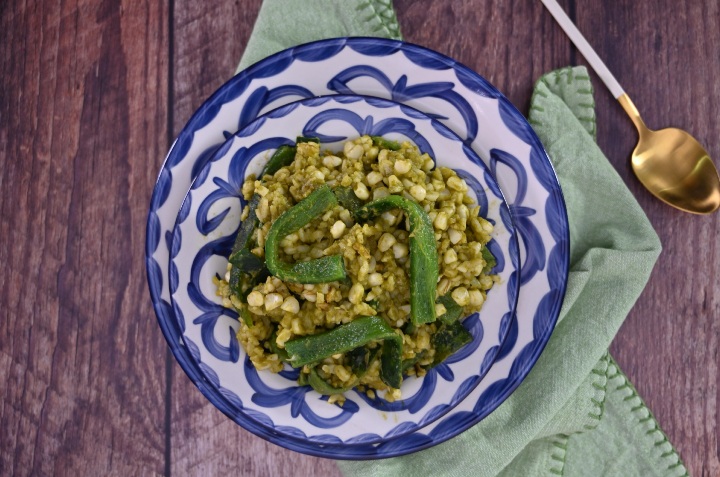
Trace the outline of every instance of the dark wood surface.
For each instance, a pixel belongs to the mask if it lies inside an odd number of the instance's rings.
[[[0,298],[0,475],[339,475],[334,462],[303,456],[271,445],[236,426],[205,401],[175,363],[158,328],[150,302],[143,263],[146,216],[154,181],[170,142],[197,107],[232,74],[252,29],[261,1],[199,2],[166,0],[158,2],[80,0],[66,2],[38,1],[0,2],[0,185],[2,193],[0,227]],[[636,139],[631,123],[595,76],[599,144],[648,215],[665,247],[648,285],[610,348],[677,448],[693,476],[720,476],[719,436],[720,213],[705,217],[683,214],[656,201],[636,182],[627,160]],[[634,100],[650,127],[679,126],[692,131],[716,159],[720,157],[720,8],[718,0],[566,0],[561,2]],[[538,1],[395,1],[405,39],[453,56],[487,77],[525,112],[534,80],[548,70],[584,61]]]

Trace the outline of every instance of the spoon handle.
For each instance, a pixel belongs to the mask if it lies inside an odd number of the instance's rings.
[[[616,99],[618,99],[624,94],[624,90],[578,29],[566,14],[556,0],[541,0],[545,6],[588,62]]]

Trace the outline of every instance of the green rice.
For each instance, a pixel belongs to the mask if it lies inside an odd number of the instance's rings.
[[[225,277],[216,279],[217,292],[226,307],[239,309],[246,307],[252,318],[252,327],[241,321],[237,337],[257,369],[278,372],[285,366],[280,356],[271,350],[283,349],[288,340],[325,331],[361,316],[379,315],[403,338],[402,360],[418,359],[405,373],[422,377],[433,362],[435,354],[431,338],[437,330],[438,323],[424,324],[407,333],[402,330],[410,319],[409,251],[406,218],[400,210],[386,212],[376,220],[356,224],[350,211],[338,205],[300,230],[285,237],[280,244],[280,258],[287,262],[303,261],[329,255],[343,256],[349,281],[314,284],[285,283],[273,276],[252,289],[246,304],[231,292],[229,281],[231,264]],[[467,193],[467,183],[448,167],[434,167],[433,159],[409,142],[402,143],[397,151],[379,148],[370,137],[364,136],[345,143],[342,151],[329,153],[313,142],[298,143],[294,163],[262,178],[248,176],[241,191],[247,201],[255,192],[262,197],[256,210],[260,224],[254,233],[252,253],[263,259],[265,239],[272,224],[280,215],[322,185],[350,187],[360,200],[370,201],[395,193],[420,204],[431,218],[434,228],[439,262],[438,297],[448,294],[463,308],[463,317],[481,309],[489,290],[499,278],[486,273],[487,265],[482,252],[491,237],[493,226],[479,215],[480,208]],[[380,362],[376,358],[362,377],[355,376],[342,353],[323,360],[315,370],[332,387],[344,387],[351,383],[372,397],[379,391],[385,391],[385,399],[392,401],[401,398],[400,390],[389,388],[380,378]],[[344,396],[332,395],[329,402],[344,402]],[[437,304],[436,316],[445,314],[445,306]],[[310,373],[310,366],[304,366],[301,373]],[[247,207],[241,215],[244,220],[248,214]],[[272,335],[276,339],[273,347],[270,342]]]

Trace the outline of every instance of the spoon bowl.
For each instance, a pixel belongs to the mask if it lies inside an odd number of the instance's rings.
[[[633,103],[613,75],[556,0],[541,0],[616,99],[618,100],[637,128],[639,135],[639,141],[631,157],[632,168],[640,181],[651,193],[664,202],[676,208],[687,212],[699,214],[708,214],[720,209],[720,179],[716,168],[705,149],[687,132],[673,128],[654,131],[646,127]]]
[[[709,214],[720,208],[720,179],[716,168],[707,152],[697,140],[685,131],[675,128],[670,128],[654,131],[646,127],[632,101],[625,94],[618,99],[637,128],[639,136],[638,143],[631,156],[631,165],[640,182],[655,196],[666,203],[681,210],[698,214]]]

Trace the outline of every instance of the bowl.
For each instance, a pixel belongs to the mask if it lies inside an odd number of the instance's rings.
[[[569,259],[569,227],[562,193],[549,160],[532,128],[514,106],[482,76],[447,56],[411,43],[375,38],[333,38],[286,49],[259,62],[227,81],[194,113],[173,144],[162,167],[152,195],[148,214],[145,257],[150,295],[162,331],[174,356],[194,383],[205,395],[214,393],[211,382],[194,363],[191,349],[183,344],[183,332],[170,301],[173,278],[167,265],[171,252],[171,236],[178,211],[193,180],[228,137],[260,115],[290,102],[319,95],[354,93],[390,99],[420,109],[452,130],[481,158],[495,176],[510,207],[520,242],[520,288],[516,313],[507,324],[506,337],[490,370],[468,397],[432,424],[390,441],[353,447],[326,445],[321,451],[301,443],[294,448],[300,452],[342,459],[376,459],[406,454],[442,443],[485,418],[511,395],[535,364],[555,326],[565,292]],[[232,417],[232,407],[220,400],[215,404]]]
[[[220,147],[199,173],[180,208],[172,238],[170,268],[173,309],[183,332],[183,344],[190,349],[194,363],[207,378],[213,392],[206,394],[210,401],[231,409],[230,414],[237,423],[264,438],[291,449],[298,441],[321,451],[324,445],[345,446],[376,444],[396,439],[434,422],[450,411],[474,389],[490,367],[498,353],[515,310],[519,281],[519,247],[509,209],[495,180],[481,159],[445,126],[415,109],[386,100],[369,97],[336,95],[298,101],[269,112],[247,125]],[[436,160],[436,164],[453,168],[469,184],[469,193],[481,207],[481,215],[495,225],[489,247],[498,261],[492,273],[501,280],[491,289],[481,311],[466,318],[462,323],[473,337],[473,341],[422,377],[404,379],[401,399],[390,403],[379,393],[373,398],[355,390],[347,392],[344,405],[331,404],[309,386],[297,385],[298,371],[287,365],[280,374],[256,370],[235,337],[239,324],[237,312],[222,307],[222,300],[216,295],[213,277],[224,276],[230,251],[239,227],[241,209],[245,204],[240,191],[246,175],[259,173],[273,152],[282,145],[293,144],[297,136],[319,137],[323,150],[340,151],[344,141],[364,135],[378,135],[397,141],[409,140]]]

